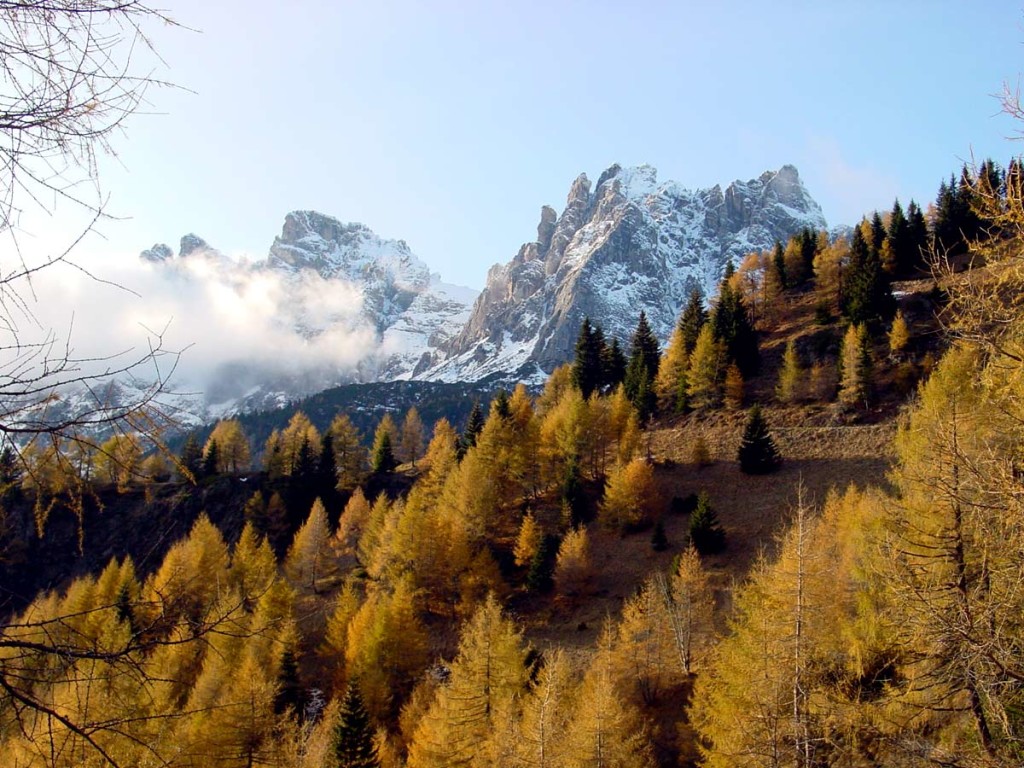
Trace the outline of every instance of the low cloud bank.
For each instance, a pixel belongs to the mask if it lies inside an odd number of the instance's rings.
[[[66,339],[71,358],[94,360],[82,366],[89,373],[117,366],[145,353],[154,338],[161,335],[164,349],[183,351],[173,378],[176,389],[203,392],[211,404],[242,395],[246,389],[278,379],[320,379],[350,375],[372,358],[377,341],[375,330],[362,314],[363,296],[359,287],[342,280],[326,280],[311,271],[294,277],[214,252],[203,252],[154,264],[132,257],[89,257],[76,267],[60,263],[44,268],[30,280],[11,285],[24,301],[24,312],[7,303],[7,317],[14,321],[12,328],[0,329],[0,344],[9,345],[16,337],[23,345],[40,341],[51,330],[58,339],[54,352],[63,354]]]

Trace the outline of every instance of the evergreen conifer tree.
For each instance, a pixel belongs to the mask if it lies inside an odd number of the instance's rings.
[[[560,490],[561,503],[569,510],[569,524],[574,527],[586,521],[586,497],[582,482],[579,462],[576,456],[571,456],[568,461],[565,468]]]
[[[855,324],[887,316],[891,313],[894,303],[888,279],[882,268],[880,254],[864,234],[862,226],[854,229],[850,247],[850,256],[843,282],[842,312],[850,322]]]
[[[349,683],[342,703],[334,733],[334,751],[337,768],[379,768],[380,763],[373,739],[374,735],[357,681]]]
[[[499,389],[491,405],[490,412],[505,420],[509,419],[511,415],[510,402],[508,392],[503,389]]]
[[[605,345],[602,352],[602,382],[605,389],[612,391],[625,380],[627,361],[617,338],[613,337],[610,343]]]
[[[708,494],[702,491],[698,496],[697,505],[690,518],[689,530],[692,546],[701,554],[711,554],[721,551],[725,544],[725,532],[719,523],[716,511],[711,507]]]
[[[214,476],[218,473],[219,453],[219,446],[216,440],[208,441],[203,459],[203,465],[202,474],[205,478]]]
[[[189,434],[183,446],[180,458],[182,468],[190,474],[192,480],[197,480],[202,476],[203,468],[203,459],[202,450],[194,434]]]
[[[908,263],[908,271],[911,273],[927,264],[927,256],[929,245],[929,237],[927,224],[923,212],[916,202],[911,200],[907,208],[908,231],[908,237],[910,253],[910,259]]]
[[[485,422],[484,416],[479,401],[475,401],[467,420],[466,426],[459,442],[459,450],[460,458],[470,448],[476,445],[477,438],[483,429]]]
[[[883,265],[887,272],[896,276],[905,276],[911,274],[916,262],[916,257],[911,236],[910,222],[897,199],[894,203],[890,216],[888,229],[886,234],[888,259]]]
[[[660,351],[658,342],[647,320],[645,312],[641,310],[636,329],[631,342],[631,360],[637,357],[641,358],[651,380],[656,376],[660,362]]]
[[[274,711],[281,714],[290,709],[295,715],[301,718],[303,714],[305,695],[299,677],[297,660],[293,649],[289,647],[282,653],[278,681],[277,692],[274,699]]]
[[[373,472],[384,473],[393,471],[397,465],[397,462],[394,455],[390,431],[385,429],[378,429],[375,435],[374,443],[371,454],[371,469]]]
[[[770,433],[762,412],[760,406],[755,405],[750,412],[738,452],[738,457],[741,471],[747,474],[765,474],[777,470],[781,464],[781,457]]]
[[[551,590],[553,586],[553,576],[555,561],[560,542],[556,537],[548,535],[543,538],[531,561],[527,576],[526,587],[531,592],[546,592]]]
[[[720,284],[719,295],[709,320],[714,338],[723,344],[727,361],[736,363],[745,379],[749,379],[760,367],[760,354],[758,349],[756,333],[754,329],[746,306],[741,295],[731,285],[730,277],[734,272],[730,266],[726,271],[727,275]]]
[[[292,470],[291,477],[299,483],[305,483],[315,479],[317,472],[318,458],[312,444],[310,442],[309,437],[304,435],[300,443],[294,466]]]
[[[591,324],[589,317],[586,317],[582,323],[575,347],[575,356],[572,369],[573,381],[585,399],[589,398],[592,392],[601,387],[603,378],[602,363],[603,339],[598,336]]]
[[[772,257],[772,267],[774,270],[779,289],[783,290],[788,287],[787,277],[787,273],[784,255],[784,250],[781,242],[776,241]]]
[[[632,339],[631,352],[624,382],[626,395],[636,408],[642,424],[653,414],[656,406],[656,394],[654,384],[660,362],[660,352],[658,343],[649,325],[644,311],[641,311],[637,327]]]
[[[333,491],[337,483],[337,469],[336,458],[333,443],[333,436],[330,430],[323,432],[316,473],[317,481],[321,488],[321,492]]]
[[[802,259],[801,282],[805,282],[813,276],[813,264],[818,252],[818,240],[814,232],[809,227],[802,230],[800,237],[800,248]]]
[[[703,296],[699,288],[693,288],[690,293],[687,303],[678,321],[678,327],[681,333],[683,349],[688,357],[693,352],[701,329],[708,320],[708,314],[704,306]]]

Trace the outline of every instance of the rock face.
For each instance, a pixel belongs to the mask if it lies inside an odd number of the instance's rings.
[[[265,267],[299,279],[304,271],[313,271],[326,281],[342,280],[356,287],[362,297],[362,314],[381,338],[378,354],[363,365],[363,378],[386,380],[409,378],[435,363],[440,350],[465,324],[477,291],[445,283],[412,253],[404,240],[384,240],[362,224],[346,223],[313,211],[293,211],[286,216],[281,235],[274,240]]]
[[[820,208],[806,191],[795,167],[788,165],[747,182],[735,181],[726,188],[689,191],[673,182],[658,183],[655,169],[649,166],[625,169],[613,164],[593,186],[584,173],[573,182],[561,217],[547,206],[543,208],[535,242],[525,244],[508,264],[491,267],[484,291],[477,300],[466,326],[442,347],[444,359],[418,376],[448,381],[474,380],[498,373],[542,376],[571,357],[578,329],[585,315],[601,325],[607,334],[628,343],[640,310],[644,308],[655,332],[665,341],[692,287],[711,297],[728,261],[738,262],[749,251],[767,249],[807,226],[818,231],[826,226]]]
[[[491,267],[483,293],[445,283],[412,253],[405,241],[383,239],[365,226],[306,210],[289,212],[264,262],[235,262],[193,234],[182,236],[177,258],[169,246],[158,243],[139,256],[183,280],[214,270],[228,289],[268,275],[282,299],[275,304],[274,327],[287,329],[287,343],[305,347],[354,350],[345,358],[305,356],[305,364],[268,365],[266,360],[226,359],[218,377],[204,386],[205,404],[194,410],[197,422],[254,407],[268,408],[341,383],[397,380],[476,381],[489,377],[538,381],[571,357],[580,323],[586,315],[626,345],[642,308],[656,333],[665,341],[692,287],[712,296],[726,264],[753,250],[767,249],[805,227],[823,229],[825,221],[791,165],[723,188],[689,191],[672,182],[659,183],[653,167],[622,168],[616,164],[601,174],[595,185],[583,173],[572,183],[562,214],[543,206],[534,241],[524,244],[508,264]]]

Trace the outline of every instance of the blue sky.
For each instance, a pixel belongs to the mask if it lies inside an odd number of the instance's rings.
[[[168,13],[189,29],[160,28],[152,36],[164,62],[154,71],[182,88],[151,90],[146,113],[135,116],[100,169],[110,211],[126,219],[101,225],[105,239],[91,238],[81,248],[130,256],[160,240],[175,245],[182,234],[195,232],[226,252],[263,257],[289,209],[308,208],[367,225],[386,237],[401,238],[447,280],[480,288],[489,265],[510,259],[522,242],[533,239],[542,203],[561,210],[571,181],[584,170],[593,179],[611,163],[656,165],[660,177],[693,188],[749,178],[793,162],[831,224],[852,222],[867,210],[890,206],[894,196],[930,201],[940,180],[972,154],[1004,162],[1021,147],[1006,139],[1019,127],[1000,113],[996,94],[1024,71],[1024,15],[1019,4],[1004,2],[689,2],[655,3],[589,2],[223,2],[168,0]],[[58,216],[55,232],[70,224]]]

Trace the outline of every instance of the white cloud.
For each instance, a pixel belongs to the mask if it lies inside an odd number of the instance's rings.
[[[17,330],[22,343],[38,340],[52,329],[61,340],[69,339],[72,358],[100,358],[123,352],[117,360],[126,361],[144,352],[154,335],[162,333],[165,349],[184,350],[175,374],[176,389],[205,392],[214,399],[239,395],[260,380],[351,372],[374,351],[377,333],[362,315],[363,297],[360,288],[343,280],[325,280],[311,271],[295,277],[254,267],[246,260],[229,258],[217,253],[195,253],[162,265],[144,262],[134,256],[82,257],[87,273],[63,263],[47,267],[19,291],[35,321],[22,316]],[[95,362],[93,371],[111,363]]]

